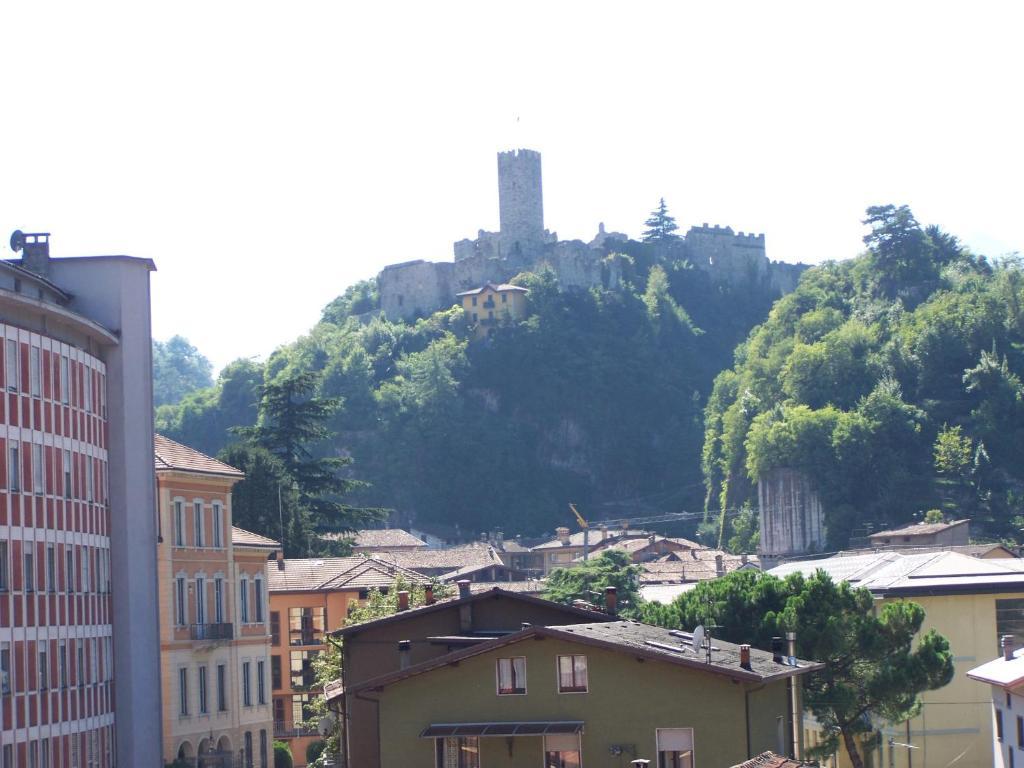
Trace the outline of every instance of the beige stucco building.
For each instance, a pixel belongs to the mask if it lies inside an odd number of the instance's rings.
[[[267,563],[279,546],[277,542],[232,526],[231,489],[243,476],[240,471],[159,435],[155,439],[155,457],[161,538],[158,548],[161,667],[163,698],[163,756],[168,762],[181,758],[200,768],[267,768],[273,764],[272,744],[273,740],[269,653],[270,649]]]

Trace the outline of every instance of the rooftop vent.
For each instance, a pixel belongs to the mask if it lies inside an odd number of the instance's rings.
[[[49,239],[50,233],[25,233],[20,230],[15,230],[10,237],[10,246],[13,251],[22,253],[22,267],[42,276],[47,276],[49,272]]]

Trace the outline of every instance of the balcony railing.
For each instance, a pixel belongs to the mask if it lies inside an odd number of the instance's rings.
[[[190,624],[190,635],[192,640],[208,641],[217,640],[229,640],[233,638],[233,623],[205,623],[203,624]]]
[[[296,738],[306,736],[319,735],[315,727],[295,727],[283,722],[274,721],[274,739]]]

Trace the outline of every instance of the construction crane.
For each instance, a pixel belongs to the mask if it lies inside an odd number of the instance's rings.
[[[686,520],[703,519],[703,513],[683,512],[637,517],[600,520],[600,525],[611,526],[621,526],[627,529],[633,524],[639,524],[686,521]],[[582,530],[584,535],[583,548],[583,560],[588,561],[590,524],[580,513],[574,503],[569,503],[569,507],[576,519],[579,526]]]

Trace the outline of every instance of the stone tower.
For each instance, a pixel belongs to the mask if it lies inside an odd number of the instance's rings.
[[[532,243],[544,241],[541,169],[541,157],[538,151],[524,149],[498,153],[500,228],[501,239],[513,247],[517,243]]]

